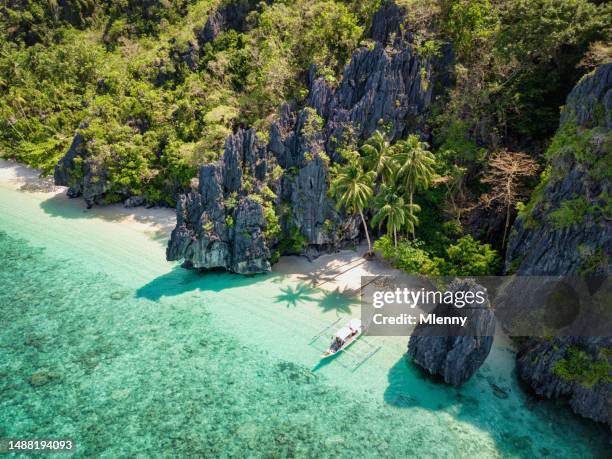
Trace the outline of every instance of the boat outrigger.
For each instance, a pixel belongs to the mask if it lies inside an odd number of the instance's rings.
[[[330,346],[321,356],[322,359],[332,356],[344,350],[359,338],[363,332],[365,328],[360,320],[353,318],[348,324],[337,331]]]

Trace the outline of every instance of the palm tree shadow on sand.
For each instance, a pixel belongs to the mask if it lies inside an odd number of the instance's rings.
[[[278,303],[285,303],[287,307],[295,307],[304,302],[314,302],[319,301],[314,295],[318,292],[313,288],[304,283],[300,283],[295,286],[290,285],[280,289],[282,293],[275,297],[275,301]]]
[[[326,312],[334,310],[338,313],[351,314],[352,310],[352,307],[360,305],[359,299],[357,298],[352,290],[342,290],[338,287],[332,291],[325,291],[322,293],[323,297],[319,302],[319,306]]]

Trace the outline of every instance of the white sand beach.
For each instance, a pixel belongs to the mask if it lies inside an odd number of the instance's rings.
[[[167,240],[176,222],[174,209],[161,207],[149,208],[142,207],[126,208],[121,204],[115,204],[102,207],[97,205],[88,210],[82,199],[71,199],[66,196],[66,187],[54,186],[52,177],[41,177],[39,171],[11,160],[0,159],[0,187],[45,195],[59,205],[80,210],[89,217],[98,218],[128,226],[132,229],[143,233],[160,242]],[[399,274],[398,270],[391,268],[379,259],[366,260],[363,256],[368,248],[363,243],[354,250],[343,250],[333,253],[325,254],[312,261],[300,256],[284,256],[273,267],[273,271],[290,277],[294,279],[328,291],[350,294],[357,294],[361,288],[361,276],[376,276],[386,274]]]
[[[132,208],[125,208],[121,203],[104,206],[95,206],[91,209],[87,209],[82,199],[71,199],[66,196],[66,187],[54,186],[52,177],[40,177],[40,171],[30,168],[15,161],[0,159],[0,187],[23,191],[24,192],[42,194],[53,200],[58,204],[75,209],[80,209],[89,217],[97,217],[104,220],[111,221],[130,226],[134,230],[142,232],[156,239],[167,239],[175,225],[176,219],[174,210],[170,208],[155,207],[151,208],[140,207]]]
[[[343,250],[333,253],[325,254],[312,261],[300,256],[282,256],[278,263],[273,266],[273,271],[287,275],[302,282],[306,282],[317,288],[349,294],[359,294],[362,276],[398,275],[402,273],[391,267],[385,262],[377,258],[365,259],[363,255],[367,252],[367,245],[363,244],[353,250]]]

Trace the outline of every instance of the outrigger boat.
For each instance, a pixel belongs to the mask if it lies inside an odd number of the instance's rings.
[[[321,356],[322,359],[332,356],[344,350],[359,338],[363,332],[365,327],[362,324],[361,320],[357,319],[351,319],[348,325],[341,328],[337,331],[330,346]]]

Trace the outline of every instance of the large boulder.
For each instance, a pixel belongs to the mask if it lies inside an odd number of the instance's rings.
[[[445,383],[458,387],[466,383],[484,362],[489,353],[492,346],[495,329],[495,318],[493,313],[489,308],[489,300],[478,307],[462,308],[457,308],[453,305],[441,304],[434,309],[433,313],[439,316],[456,316],[468,318],[465,327],[449,325],[445,326],[437,325],[419,324],[410,338],[408,349],[408,354],[415,364],[420,366],[432,374],[441,376]],[[486,289],[470,279],[456,279],[449,286],[447,290],[451,292],[486,292]]]
[[[612,63],[601,66],[581,80],[567,97],[567,102],[562,112],[560,126],[547,156],[551,159],[550,170],[525,210],[515,221],[510,236],[506,257],[506,271],[519,275],[507,289],[527,295],[533,290],[526,287],[531,278],[521,276],[575,276],[598,277],[610,275],[612,254],[612,225],[610,221],[610,196],[612,192],[610,177],[610,128],[612,124]],[[554,338],[520,340],[517,364],[519,376],[538,394],[547,398],[565,397],[576,413],[597,421],[610,423],[612,408],[612,340],[596,336],[563,336]],[[581,313],[574,319],[575,323],[593,328],[592,319]],[[501,303],[498,308],[498,315],[505,324],[511,315]],[[563,369],[572,367],[581,368],[574,374]],[[523,303],[528,307],[534,307],[527,297]],[[598,326],[609,329],[609,325],[597,323]],[[564,366],[564,361],[574,363]],[[599,373],[590,370],[598,368]]]

